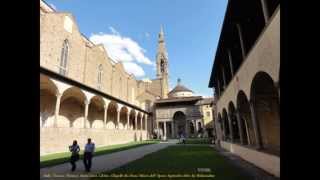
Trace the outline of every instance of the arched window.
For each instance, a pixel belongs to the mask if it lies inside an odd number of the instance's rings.
[[[60,62],[59,73],[62,75],[66,75],[67,71],[67,64],[69,49],[69,44],[67,39],[65,40],[64,41],[63,46],[62,48]]]
[[[98,67],[98,89],[101,89],[102,85],[102,74],[103,70],[102,65],[101,63]]]

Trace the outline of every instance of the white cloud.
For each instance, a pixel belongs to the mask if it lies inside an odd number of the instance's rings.
[[[51,3],[49,4],[51,8],[52,7],[56,12],[57,10],[57,9],[55,5]]]
[[[142,67],[136,64],[137,63],[129,62],[123,62],[124,69],[130,74],[132,73],[133,74],[137,77],[140,77],[145,75],[145,73]]]
[[[143,54],[147,51],[141,47],[137,42],[128,37],[121,36],[119,32],[114,29],[113,27],[109,27],[110,30],[112,34],[105,33],[93,34],[91,35],[90,39],[93,43],[97,44],[101,44],[100,43],[104,45],[111,58],[117,61],[128,62],[135,61],[139,63],[150,65],[154,64],[149,58],[144,55],[146,54]]]

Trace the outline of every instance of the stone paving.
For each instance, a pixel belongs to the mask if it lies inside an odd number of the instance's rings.
[[[225,157],[231,164],[239,168],[244,173],[248,174],[252,176],[254,180],[280,180],[280,178],[278,178],[268,173],[263,170],[244,160],[238,156],[225,150],[221,148],[219,148],[213,145],[209,145],[212,147],[216,150],[218,151],[218,153]]]
[[[126,164],[133,161],[141,158],[148,154],[158,151],[165,148],[178,142],[177,140],[168,140],[170,141],[162,142],[155,144],[147,145],[131,149],[113,153],[104,155],[97,156],[92,158],[92,168],[90,173],[85,172],[84,165],[82,159],[76,162],[77,167],[76,171],[72,172],[70,171],[71,167],[70,163],[66,163],[50,167],[42,168],[40,170],[40,179],[47,179],[45,180],[54,179],[76,179],[75,177],[83,179],[87,179],[88,176],[96,174],[100,172],[108,171]]]

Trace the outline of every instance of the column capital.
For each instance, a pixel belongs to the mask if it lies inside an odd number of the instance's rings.
[[[123,106],[124,108],[124,105],[119,103],[117,104],[118,106],[119,111]]]
[[[62,94],[62,92],[61,94],[58,90],[56,93],[56,97],[59,98],[61,98]]]
[[[86,99],[85,98],[84,103],[85,105],[89,105],[90,104],[90,100]]]
[[[103,99],[103,100],[106,106],[107,105],[108,106],[111,101],[111,100],[104,98]]]

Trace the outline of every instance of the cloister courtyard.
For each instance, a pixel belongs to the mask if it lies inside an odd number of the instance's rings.
[[[147,0],[140,4],[127,1],[123,3],[98,1],[88,4],[59,2],[57,9],[50,0],[40,0],[40,122],[40,179],[165,179],[269,180],[280,179],[280,27],[280,0],[242,1],[230,0],[220,7],[220,2],[213,1],[176,4],[169,4],[168,8],[160,4],[148,4]],[[123,4],[131,9],[127,11],[123,10],[119,15],[111,12],[115,9],[123,9]],[[170,13],[156,12],[161,7]],[[77,10],[82,6],[87,8],[86,12]],[[155,8],[146,16],[145,10]],[[197,13],[206,9],[207,14]],[[165,19],[154,21],[158,16]],[[134,19],[144,20],[137,24]],[[189,22],[184,25],[176,22]],[[104,31],[107,26],[111,32]],[[194,31],[192,27],[200,27]]]

